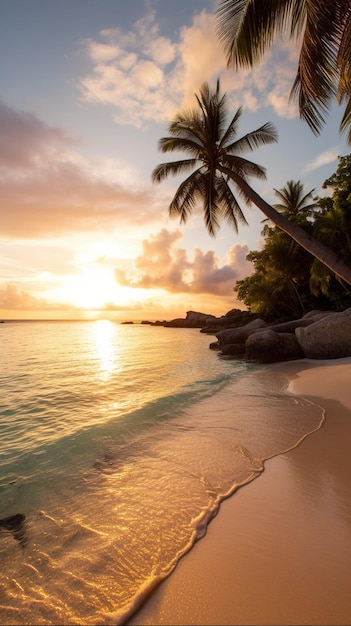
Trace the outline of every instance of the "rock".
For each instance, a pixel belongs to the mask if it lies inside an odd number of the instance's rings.
[[[216,333],[217,338],[221,349],[228,344],[244,343],[250,334],[257,331],[259,329],[264,328],[268,325],[263,319],[258,318],[245,325],[237,328],[229,329],[225,329]]]
[[[208,321],[206,325],[201,330],[202,333],[212,334],[216,335],[220,331],[224,329],[241,327],[245,325],[259,316],[246,310],[232,309],[224,315],[220,317],[217,317],[212,320]]]
[[[232,344],[227,344],[222,347],[221,351],[222,355],[227,356],[231,356],[239,358],[243,358],[245,351],[245,344],[243,343],[230,343]]]
[[[210,343],[209,348],[213,350],[219,350],[219,345],[218,341],[216,342],[214,342]]]
[[[178,318],[170,321],[142,322],[144,324],[181,328],[199,328],[201,332],[217,336],[217,341],[210,344],[210,350],[219,350],[223,356],[230,356],[256,362],[266,363],[280,361],[286,361],[300,358],[329,359],[351,356],[351,308],[341,313],[315,310],[309,312],[299,319],[287,320],[282,317],[279,323],[276,315],[274,321],[268,322],[249,312],[238,309],[234,309],[220,317],[188,310],[185,318]]]
[[[302,326],[309,326],[315,322],[325,317],[331,313],[329,312],[323,312],[319,311],[318,313],[316,310],[312,316],[308,313],[302,317],[296,320],[291,320],[287,322],[282,322],[279,324],[275,324],[270,327],[277,333],[294,333],[296,329]]]
[[[313,318],[313,321],[317,321],[322,318],[335,313],[332,311],[324,311],[316,310],[312,310],[310,311],[304,315],[302,319],[306,319]]]
[[[174,327],[197,328],[201,328],[210,322],[216,319],[216,316],[211,315],[192,311],[186,312],[186,318],[177,318],[168,322],[163,323],[165,327]]]
[[[295,335],[292,333],[278,333],[270,328],[255,332],[248,337],[245,343],[245,351],[244,358],[248,361],[262,363],[270,363],[303,358],[303,354]]]
[[[330,359],[341,358],[351,356],[351,307],[340,313],[336,312],[332,312],[305,328],[301,327],[295,329],[295,334],[298,342],[305,357],[313,359]]]

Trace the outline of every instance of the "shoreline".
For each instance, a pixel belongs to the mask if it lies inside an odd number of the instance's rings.
[[[146,602],[127,623],[131,625],[186,624],[350,624],[351,600],[349,592],[349,575],[351,564],[351,457],[349,450],[351,435],[351,357],[329,361],[295,361],[274,365],[289,378],[287,393],[301,396],[322,407],[326,418],[321,428],[310,435],[295,448],[266,461],[264,473],[223,502],[219,514],[211,521],[206,534],[179,563],[175,571],[152,592]]]

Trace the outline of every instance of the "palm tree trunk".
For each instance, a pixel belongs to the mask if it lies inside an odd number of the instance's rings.
[[[220,171],[225,174],[243,190],[246,195],[262,212],[273,224],[286,233],[301,246],[329,268],[333,272],[349,285],[351,285],[351,267],[347,265],[340,259],[336,253],[319,241],[310,235],[299,226],[278,212],[254,191],[249,184],[233,171],[223,166],[219,166]]]
[[[300,307],[302,315],[306,314],[305,308],[297,288],[293,280],[289,277],[287,277],[289,287],[295,299]]]

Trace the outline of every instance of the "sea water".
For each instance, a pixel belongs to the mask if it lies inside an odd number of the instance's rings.
[[[297,445],[310,433],[319,428],[323,419],[320,408],[285,392],[286,382],[278,367],[260,366],[223,358],[208,348],[212,339],[195,329],[179,329],[99,320],[86,322],[40,321],[7,322],[1,325],[0,388],[0,520],[14,519],[13,525],[0,522],[0,624],[122,624],[138,607],[155,585],[171,573],[181,557],[204,535],[209,522],[218,511],[222,500],[262,473],[265,460]]]

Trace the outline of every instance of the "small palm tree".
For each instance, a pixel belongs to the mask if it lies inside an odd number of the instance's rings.
[[[308,203],[309,200],[313,199],[313,194],[315,190],[313,189],[306,194],[304,194],[303,186],[300,181],[295,182],[291,180],[286,183],[287,184],[279,190],[275,189],[274,190],[281,202],[274,205],[275,209],[294,221],[303,224],[308,217],[312,216],[315,208],[315,203]]]
[[[351,270],[335,253],[313,238],[297,224],[289,220],[261,198],[246,181],[252,175],[262,179],[266,177],[264,168],[242,157],[243,151],[250,151],[259,146],[277,141],[277,134],[273,125],[268,123],[238,139],[238,124],[241,114],[241,107],[227,123],[228,113],[226,95],[221,96],[219,80],[213,92],[207,83],[203,84],[197,97],[198,109],[178,113],[169,126],[170,136],[159,139],[159,149],[163,152],[184,151],[190,158],[160,164],[152,172],[152,180],[159,183],[169,175],[189,174],[179,187],[169,207],[170,216],[179,215],[182,223],[186,221],[200,199],[203,203],[205,223],[210,234],[214,235],[219,225],[220,218],[226,218],[237,230],[239,221],[247,222],[237,199],[234,195],[231,185],[234,185],[240,196],[248,205],[252,202],[279,228],[285,232],[310,253],[324,263],[347,283],[351,285]]]
[[[351,145],[351,4],[350,0],[310,0],[220,0],[217,10],[217,21],[219,37],[223,44],[227,57],[228,65],[235,67],[253,67],[262,57],[265,51],[270,48],[276,36],[284,34],[289,26],[291,38],[299,39],[300,44],[300,53],[297,73],[290,95],[297,97],[301,116],[309,125],[315,134],[319,133],[324,121],[324,115],[328,111],[331,99],[335,97],[339,103],[346,101],[345,111],[340,126],[340,131],[348,131],[348,140]]]

